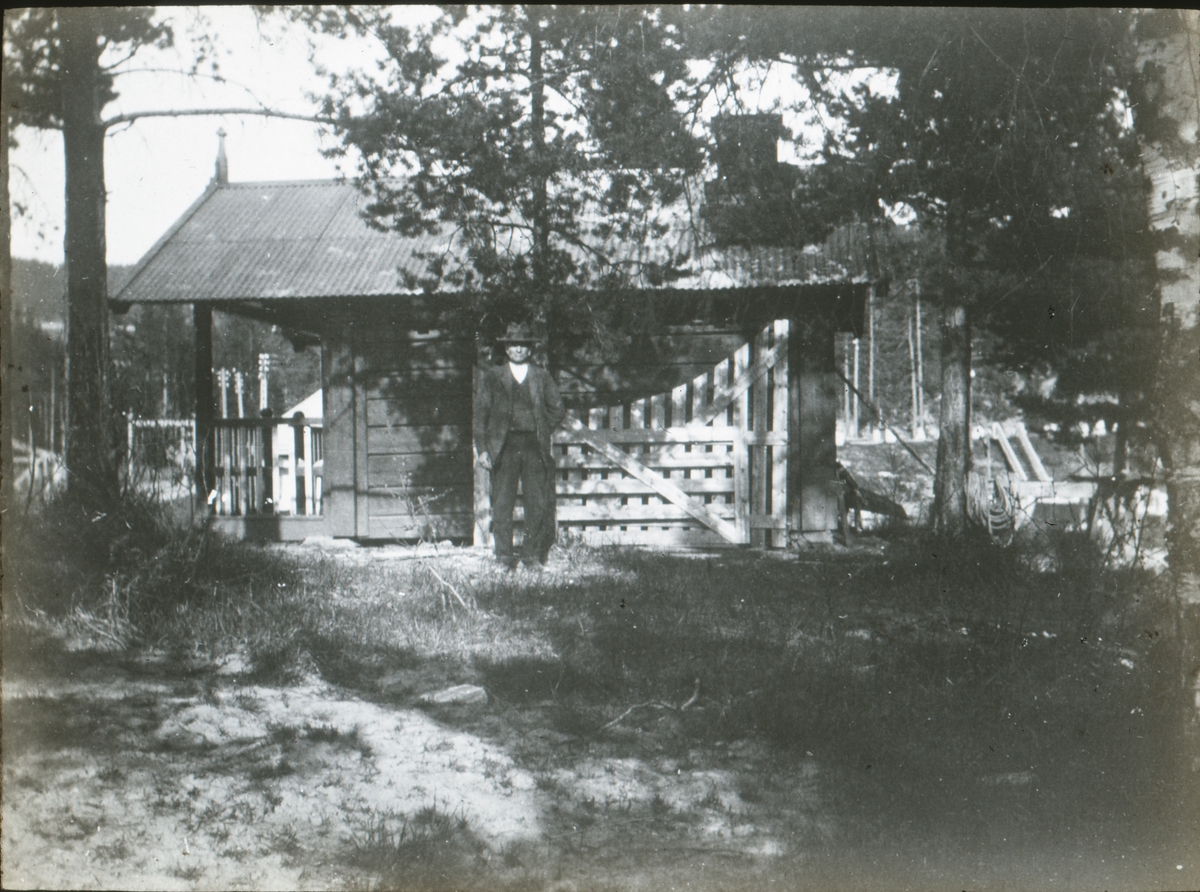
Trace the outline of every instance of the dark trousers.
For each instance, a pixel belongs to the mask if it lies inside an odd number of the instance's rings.
[[[509,432],[500,455],[495,459],[491,477],[492,491],[493,531],[496,555],[499,560],[511,564],[515,558],[513,551],[513,515],[520,481],[524,508],[524,537],[521,558],[528,563],[545,561],[555,538],[553,466],[545,466],[534,432]]]

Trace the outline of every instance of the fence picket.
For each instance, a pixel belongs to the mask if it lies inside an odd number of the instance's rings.
[[[588,416],[588,428],[597,431],[603,431],[607,428],[608,420],[608,412],[605,408],[597,407],[590,410]],[[608,479],[608,472],[600,469],[590,469],[586,475],[587,481],[602,481]],[[580,531],[585,529],[583,523],[574,528]],[[581,504],[589,504],[587,497],[581,500]],[[598,500],[592,499],[590,504],[601,504]],[[600,528],[606,528],[605,524]],[[590,449],[585,451],[590,453]]]
[[[671,416],[670,423],[672,427],[680,427],[686,423],[688,404],[688,385],[684,383],[674,388],[671,393]],[[675,469],[668,472],[671,478],[677,481],[689,478],[689,473],[684,469]]]
[[[667,403],[665,394],[657,394],[650,398],[650,422],[649,427],[654,430],[666,430],[666,415]],[[659,497],[655,496],[649,498],[647,503],[651,505],[663,505],[664,501]],[[669,470],[661,474],[668,479],[673,475]]]
[[[633,402],[630,406],[628,427],[637,431],[645,428],[646,415],[645,410],[645,400],[640,399]],[[643,454],[649,451],[649,446],[634,445],[626,448],[626,451],[639,457],[639,462]],[[646,506],[649,502],[649,497],[644,496],[639,499],[630,501],[629,504],[634,505],[640,504]],[[646,527],[634,527],[638,529],[646,529]]]
[[[723,360],[714,367],[712,391],[707,411],[711,415],[714,411],[714,404],[721,393],[728,389],[729,379],[729,360]],[[729,428],[728,415],[728,407],[723,411],[717,411],[712,420],[712,428]],[[717,496],[706,497],[706,503],[724,504],[725,499]],[[710,444],[705,447],[706,452],[727,451],[715,444]],[[707,477],[715,477],[721,472],[717,469],[710,469],[705,472]],[[721,473],[720,476],[732,476],[732,469],[727,473]]]

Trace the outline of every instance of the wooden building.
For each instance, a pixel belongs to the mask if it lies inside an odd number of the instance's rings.
[[[361,214],[366,201],[351,182],[323,181],[229,183],[221,165],[209,188],[143,258],[112,303],[118,312],[136,303],[187,303],[195,308],[198,482],[220,515],[214,522],[239,534],[290,540],[316,534],[367,540],[430,538],[487,540],[487,477],[473,469],[471,406],[474,375],[483,352],[478,338],[448,335],[435,327],[440,311],[464,298],[461,290],[428,280],[428,257],[454,251],[447,236],[406,237],[368,227]],[[826,536],[837,526],[835,332],[860,329],[866,297],[875,286],[864,230],[840,229],[822,246],[806,249],[704,247],[695,219],[682,219],[669,229],[670,251],[686,258],[683,276],[668,283],[636,282],[627,289],[651,300],[664,334],[635,352],[641,358],[616,372],[587,362],[555,368],[572,412],[556,439],[559,462],[558,522],[584,538],[609,542],[784,545],[800,536]],[[212,379],[212,320],[215,309],[280,325],[293,338],[321,343],[324,402],[320,513],[283,516],[272,510],[270,430],[281,420],[226,420],[215,418]],[[300,428],[314,419],[287,422]]]

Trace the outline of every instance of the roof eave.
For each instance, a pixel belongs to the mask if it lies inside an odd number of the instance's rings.
[[[211,196],[222,187],[216,180],[211,180],[205,190],[163,234],[142,257],[135,265],[133,271],[116,296],[110,296],[110,304],[127,308],[131,302],[122,300],[122,296],[136,280],[141,273],[171,239],[198,211]]]

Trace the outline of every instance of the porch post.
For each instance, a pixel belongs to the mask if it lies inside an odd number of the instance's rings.
[[[800,319],[793,317],[789,323],[788,368],[787,522],[789,544],[796,544],[810,533],[825,539],[837,526],[837,499],[835,430],[838,405],[835,370],[834,331],[828,321],[821,319]]]
[[[196,484],[199,490],[201,500],[206,503],[209,495],[215,487],[214,415],[213,380],[212,303],[198,302],[193,305],[193,317],[195,337],[195,412]]]

